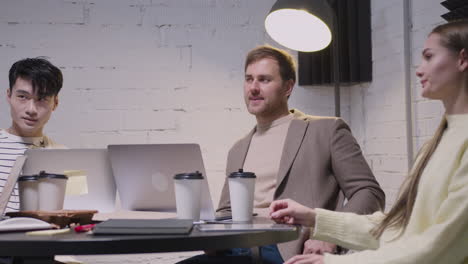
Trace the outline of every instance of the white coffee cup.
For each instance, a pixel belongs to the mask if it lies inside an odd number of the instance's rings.
[[[203,175],[197,171],[193,173],[184,173],[178,174],[174,176],[174,183],[176,200],[177,214],[177,218],[182,219],[193,219],[193,221],[197,221],[200,219],[201,199],[201,191],[202,187]]]
[[[248,222],[252,221],[253,215],[253,206],[255,186],[256,175],[252,172],[245,172],[240,168],[239,171],[231,173],[228,178],[232,216],[233,221],[238,222]]]
[[[38,210],[38,176],[34,175],[26,176],[27,175],[18,177],[18,185],[20,205],[20,211],[33,211]]]
[[[39,210],[48,211],[60,210],[63,209],[64,200],[65,196],[66,185],[68,178],[67,176],[60,174],[56,174],[48,173],[41,171],[38,177],[39,183],[38,182],[39,204]]]

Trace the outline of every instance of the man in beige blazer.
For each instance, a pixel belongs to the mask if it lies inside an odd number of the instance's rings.
[[[245,67],[244,98],[248,111],[256,117],[257,124],[246,136],[235,143],[228,154],[226,175],[242,169],[256,173],[257,177],[255,189],[254,210],[261,216],[268,217],[268,207],[273,200],[289,198],[312,208],[322,208],[366,214],[383,209],[385,202],[385,195],[373,175],[363,156],[360,148],[346,123],[339,118],[331,117],[309,116],[297,110],[288,110],[288,100],[296,80],[295,66],[292,57],[284,51],[267,46],[260,46],[249,52],[246,59]],[[336,245],[310,240],[308,230],[304,229],[299,240],[260,248],[263,263],[280,263],[293,256],[299,254],[332,252],[336,251]],[[233,249],[216,256],[201,255],[183,263],[229,263],[252,262],[251,253],[237,249]],[[225,180],[217,213],[221,215],[230,212],[229,186]]]

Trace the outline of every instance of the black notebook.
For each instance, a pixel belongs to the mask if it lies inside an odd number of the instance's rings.
[[[193,226],[193,221],[189,219],[188,220],[182,219],[110,219],[106,221],[96,225],[93,231],[93,234],[98,235],[155,235],[162,234],[160,235],[181,234],[189,234]]]

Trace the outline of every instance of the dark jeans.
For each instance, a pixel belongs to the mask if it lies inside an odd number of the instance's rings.
[[[12,264],[13,262],[13,257],[5,257],[1,256],[0,259],[0,264]]]
[[[219,263],[226,264],[232,263],[247,264],[253,264],[254,262],[251,250],[247,248],[235,248],[223,251],[221,254],[214,256],[205,255],[205,254],[192,257],[177,263],[178,264],[215,264]],[[284,262],[280,254],[276,245],[261,246],[260,248],[262,259],[262,263],[267,264],[281,264]]]

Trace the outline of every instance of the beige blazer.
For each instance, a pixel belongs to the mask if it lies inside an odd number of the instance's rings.
[[[295,117],[291,122],[285,142],[278,172],[276,188],[274,196],[275,200],[289,198],[312,208],[323,208],[333,210],[354,212],[360,214],[368,214],[384,208],[385,196],[362,154],[360,147],[352,135],[349,127],[342,119],[331,117],[323,117],[306,115],[297,110],[291,110]],[[248,135],[236,142],[229,152],[227,162],[226,176],[243,167],[251,139],[255,131],[255,127]],[[299,239],[277,245],[284,260],[302,252],[304,243],[309,237],[308,229],[304,229]],[[221,214],[230,211],[229,190],[226,178],[221,195],[219,206],[217,212]],[[343,204],[345,197],[348,203]]]

